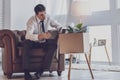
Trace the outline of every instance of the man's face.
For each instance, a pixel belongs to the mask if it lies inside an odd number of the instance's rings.
[[[45,16],[46,12],[44,11],[40,12],[37,14],[37,16],[38,18],[43,21],[45,18]]]

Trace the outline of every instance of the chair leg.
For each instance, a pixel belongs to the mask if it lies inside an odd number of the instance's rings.
[[[106,54],[108,59],[109,65],[111,65],[110,58],[108,54],[108,52],[105,44],[104,48],[105,47]]]
[[[70,80],[71,71],[71,67],[73,55],[71,53],[70,55],[70,60],[69,65],[68,76],[68,80]]]
[[[88,60],[87,55],[86,53],[85,56],[88,66],[92,79],[94,79],[94,78],[91,67]]]
[[[8,75],[5,73],[4,71],[4,75]]]
[[[5,75],[8,77],[6,78],[11,79],[12,77],[12,73],[9,73]]]

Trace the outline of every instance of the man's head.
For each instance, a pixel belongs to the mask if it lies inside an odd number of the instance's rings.
[[[45,18],[46,11],[45,13],[46,9],[45,6],[41,4],[39,4],[35,6],[34,10],[36,15],[40,20],[44,20]]]

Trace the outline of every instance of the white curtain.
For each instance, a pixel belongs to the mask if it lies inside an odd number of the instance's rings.
[[[48,14],[55,19],[64,26],[63,27],[67,26],[66,25],[68,12],[69,4],[69,2],[71,0],[40,0],[40,3],[45,5],[47,14]]]
[[[0,30],[3,26],[3,0],[0,0]]]

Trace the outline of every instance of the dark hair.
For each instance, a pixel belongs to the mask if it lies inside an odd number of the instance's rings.
[[[35,14],[39,14],[38,13],[46,10],[45,6],[43,4],[40,4],[36,5],[34,9],[35,13]]]

